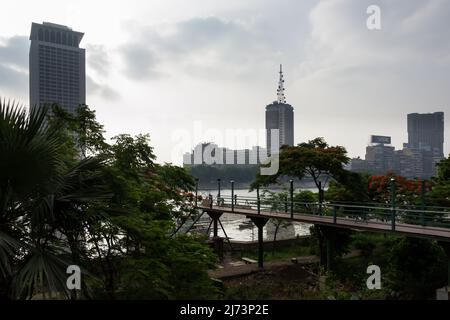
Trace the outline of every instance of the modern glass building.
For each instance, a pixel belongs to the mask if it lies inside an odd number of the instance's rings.
[[[42,24],[33,23],[30,36],[31,43],[29,57],[30,93],[30,106],[41,106],[47,103],[57,103],[66,110],[72,113],[81,104],[86,104],[85,49],[78,47],[84,34],[73,30],[66,26],[45,22]]]

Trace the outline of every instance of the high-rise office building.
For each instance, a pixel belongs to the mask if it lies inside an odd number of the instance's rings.
[[[272,134],[271,130],[275,129],[279,130],[279,147],[284,145],[293,146],[294,144],[294,110],[292,106],[286,103],[286,100],[284,92],[284,80],[282,66],[280,66],[280,78],[277,93],[278,99],[274,102],[266,107],[266,121],[267,143],[268,152],[271,153],[272,147]]]
[[[408,147],[414,149],[424,150],[432,152],[434,156],[443,158],[444,154],[443,150],[444,146],[444,112],[434,112],[436,113],[420,114],[416,113],[408,114]]]
[[[436,113],[418,114],[419,113],[408,114],[408,142],[406,145],[407,148],[414,150],[415,154],[421,153],[423,172],[424,176],[436,176],[436,164],[440,162],[444,157],[444,112],[434,112]]]
[[[41,106],[48,103],[57,103],[66,110],[72,113],[81,104],[86,104],[85,49],[78,47],[84,34],[79,32],[74,31],[68,27],[51,23],[45,22],[42,24],[33,23],[30,36],[31,43],[29,55],[30,97],[30,106]]]

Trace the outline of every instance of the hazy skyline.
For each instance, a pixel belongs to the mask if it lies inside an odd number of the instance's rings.
[[[295,143],[322,136],[331,144],[345,145],[351,156],[364,156],[370,134],[392,135],[394,147],[401,148],[403,142],[407,142],[407,113],[445,111],[445,155],[449,155],[450,105],[450,23],[450,2],[445,0],[415,0],[381,1],[369,0],[289,1],[181,1],[46,1],[38,2],[20,1],[3,3],[0,24],[0,97],[17,99],[28,105],[28,70],[29,34],[32,22],[47,21],[66,25],[86,34],[80,46],[87,49],[87,102],[97,113],[99,121],[105,125],[108,137],[121,133],[149,133],[159,161],[182,163],[182,157],[172,160],[172,149],[177,142],[171,137],[174,130],[186,130],[194,135],[194,123],[201,123],[204,129],[216,129],[224,134],[227,129],[265,129],[265,107],[276,99],[279,63],[284,65],[287,102],[295,108]],[[367,7],[373,4],[381,7],[382,30],[372,32],[366,28]],[[183,150],[189,152],[194,144],[215,139],[203,136],[203,141],[194,141]]]

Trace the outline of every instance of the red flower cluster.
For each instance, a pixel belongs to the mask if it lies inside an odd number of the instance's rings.
[[[388,200],[390,196],[390,191],[391,180],[395,179],[396,192],[398,196],[404,198],[405,200],[408,198],[414,198],[420,196],[422,192],[422,179],[408,179],[401,176],[397,176],[391,172],[387,174],[380,176],[375,175],[370,177],[368,183],[368,189],[372,196],[373,200]],[[425,180],[425,192],[431,191],[432,186],[432,181],[428,180]]]

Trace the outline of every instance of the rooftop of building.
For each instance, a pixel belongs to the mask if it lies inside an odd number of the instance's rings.
[[[444,112],[440,111],[436,112],[428,113],[411,113],[407,115],[410,116],[425,116],[430,115],[428,116],[435,115],[444,115]]]
[[[292,105],[291,105],[287,103],[281,103],[277,101],[275,101],[271,104],[266,106],[268,107],[266,108],[275,108],[286,107],[290,109],[293,109]]]
[[[42,25],[43,25],[56,28],[62,29],[70,31],[72,31],[72,28],[69,27],[64,25],[48,22],[43,22]]]
[[[48,30],[52,31],[69,33],[70,34],[76,36],[76,46],[78,46],[82,39],[84,35],[84,33],[76,31],[69,27],[64,25],[52,23],[50,22],[43,22],[42,24],[33,22],[32,25],[30,35],[30,40],[35,40],[46,41],[44,40],[39,39],[39,30]],[[54,39],[46,42],[50,42],[55,43]]]

